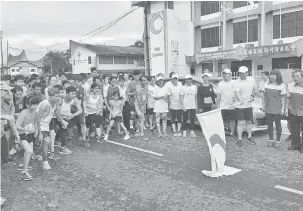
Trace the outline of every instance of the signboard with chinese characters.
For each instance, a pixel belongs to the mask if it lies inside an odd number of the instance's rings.
[[[280,44],[282,45],[278,45],[264,46],[247,48],[245,49],[247,57],[258,57],[269,56],[285,54],[296,54],[296,48],[294,45],[290,44]]]
[[[245,58],[245,50],[243,47],[239,46],[237,48],[229,50],[212,52],[204,53],[199,53],[195,54],[198,63],[200,63],[204,61],[218,60],[227,59],[234,59],[241,60]]]

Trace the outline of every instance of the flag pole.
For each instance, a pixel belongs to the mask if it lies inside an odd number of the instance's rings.
[[[224,107],[212,110],[204,113],[196,114],[196,116],[202,116],[206,114],[208,114],[219,111],[227,109],[235,106],[240,105],[244,103],[250,102],[254,100],[255,99],[251,99],[243,102],[240,102]]]
[[[222,12],[221,1],[219,1],[220,12],[219,17],[219,45],[221,48],[221,38],[220,34],[221,30],[220,27],[221,29],[221,18]]]

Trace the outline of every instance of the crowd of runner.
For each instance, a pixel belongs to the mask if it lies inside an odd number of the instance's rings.
[[[66,76],[63,72],[58,75],[40,77],[34,74],[26,78],[21,75],[13,77],[7,75],[2,77],[1,86],[1,164],[9,161],[14,153],[22,152],[23,159],[18,166],[23,180],[28,181],[34,179],[29,172],[32,169],[29,164],[31,159],[41,159],[43,170],[51,170],[48,160],[55,160],[60,158],[55,153],[55,146],[59,146],[61,154],[69,155],[73,152],[66,146],[72,141],[73,127],[77,128],[81,144],[86,147],[90,146],[91,138],[95,136],[98,143],[109,140],[113,129],[126,140],[132,136],[136,136],[147,142],[146,130],[157,131],[159,138],[167,135],[167,120],[169,111],[172,131],[174,137],[196,137],[194,130],[195,126],[196,114],[210,111],[217,108],[222,109],[222,115],[229,123],[229,131],[228,135],[237,140],[237,147],[243,147],[242,134],[245,127],[248,135],[246,141],[252,144],[257,144],[252,137],[252,130],[253,114],[252,101],[256,95],[261,96],[268,125],[269,140],[268,147],[279,147],[282,133],[281,120],[282,116],[288,116],[291,139],[289,150],[298,150],[303,154],[303,146],[300,134],[303,129],[303,73],[300,69],[293,72],[293,82],[287,85],[283,83],[281,72],[276,69],[272,71],[262,73],[264,79],[258,87],[254,78],[248,76],[248,68],[243,66],[239,68],[239,77],[236,81],[231,79],[231,70],[225,68],[222,72],[223,79],[216,88],[208,81],[212,74],[206,71],[202,75],[202,84],[197,87],[193,82],[193,76],[186,74],[184,85],[180,82],[177,74],[171,72],[169,81],[165,83],[162,73],[155,76],[144,76],[136,69],[131,76],[126,73],[108,77],[98,74],[96,68],[92,68],[90,74],[73,74]],[[275,123],[277,135],[274,140],[273,123]]]

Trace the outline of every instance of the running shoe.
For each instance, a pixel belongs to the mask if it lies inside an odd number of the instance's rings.
[[[31,158],[31,159],[36,160],[42,161],[43,159],[44,158],[40,155],[33,154]]]
[[[61,143],[59,141],[55,141],[54,144],[54,146],[59,147],[57,146],[61,146]]]
[[[242,139],[238,139],[237,144],[238,147],[242,147],[243,146]]]
[[[102,138],[101,136],[97,136],[97,140],[96,138],[97,143],[103,143]]]
[[[246,141],[253,145],[256,145],[255,139],[254,141],[251,136],[250,138],[249,136],[249,139],[248,137]]]
[[[31,181],[33,178],[29,173],[28,171],[22,171],[21,174],[21,178],[25,181]]]
[[[44,171],[50,170],[51,168],[48,162],[49,161],[46,161],[42,162],[42,167]]]
[[[68,155],[72,154],[72,150],[71,152],[66,146],[64,148],[63,146],[60,150],[60,153],[63,154]]]
[[[52,152],[51,152],[48,158],[51,160],[56,160],[60,159],[60,157],[54,154],[56,153]]]
[[[191,131],[190,135],[194,138],[196,138],[197,137],[194,131]]]
[[[126,140],[130,139],[130,137],[128,133],[124,138],[124,140]]]
[[[181,131],[180,131],[177,133],[178,137],[181,137],[182,135]]]
[[[107,141],[108,140],[108,136],[107,133],[104,137],[104,141]]]
[[[272,140],[270,140],[267,145],[267,147],[274,147],[274,141]]]
[[[187,134],[186,136],[186,131],[184,129],[183,133],[183,137],[186,138]]]
[[[178,136],[178,133],[176,132],[174,132],[173,136],[176,137]]]
[[[18,170],[23,171],[24,165],[23,164],[19,164],[18,169]],[[34,169],[30,166],[28,166],[28,170],[30,171]]]
[[[275,141],[273,145],[275,149],[276,148],[279,148],[281,146],[281,142],[279,141]]]

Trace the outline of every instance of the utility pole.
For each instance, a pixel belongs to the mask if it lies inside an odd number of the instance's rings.
[[[144,24],[144,40],[145,56],[145,64],[147,72],[148,77],[149,76],[151,75],[150,66],[150,57],[149,40],[149,35],[148,30],[149,32],[148,25],[148,10],[147,10],[149,6],[149,2],[146,2],[144,6]]]
[[[2,43],[2,30],[0,34],[1,39],[1,43],[0,41],[1,45],[0,49],[1,51],[1,73],[3,73],[3,56]]]

